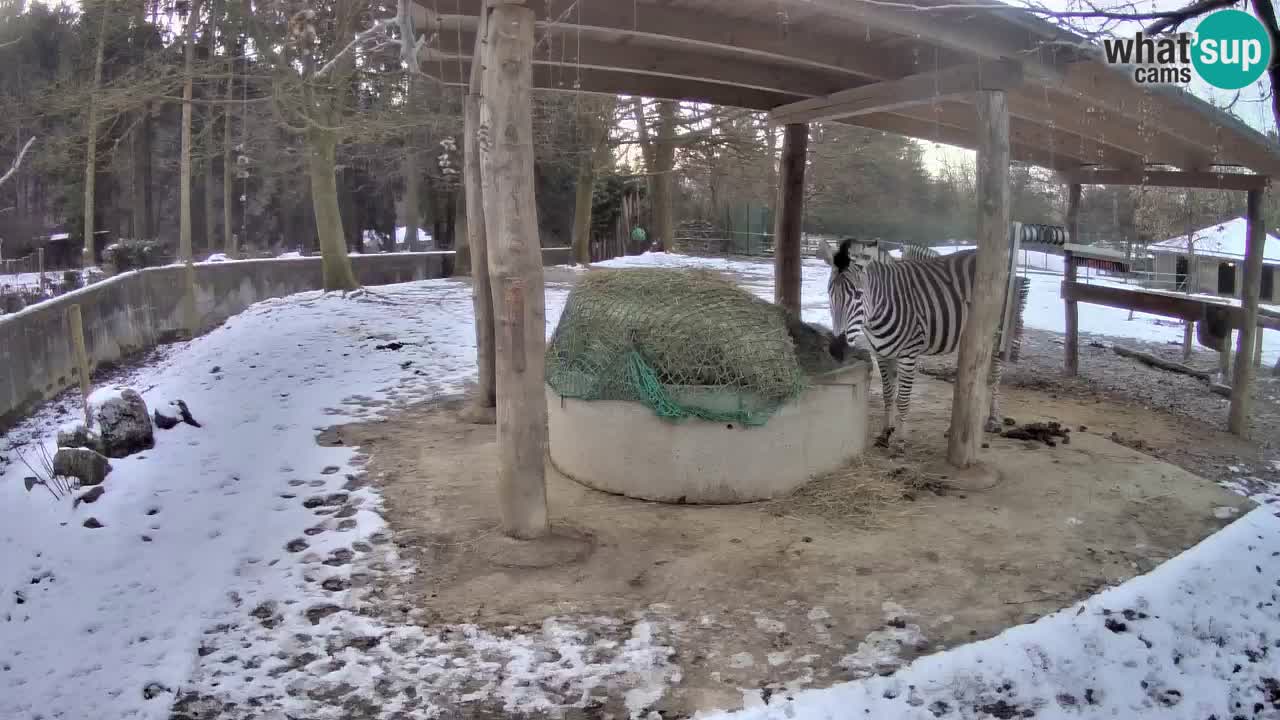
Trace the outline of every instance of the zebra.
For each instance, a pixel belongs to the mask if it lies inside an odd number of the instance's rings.
[[[1014,277],[1015,304],[1009,351],[1007,359],[1011,363],[1017,363],[1020,357],[1020,352],[1024,331],[1024,313],[1029,294],[1030,282],[1028,277]],[[902,260],[907,261],[936,259],[943,256],[931,247],[916,245],[905,245],[902,250]]]
[[[970,250],[942,256],[924,251],[910,251],[914,258],[895,262],[869,260],[876,254],[866,242],[855,248],[855,239],[844,239],[835,253],[824,240],[819,254],[831,268],[828,291],[835,340],[831,352],[838,356],[864,336],[880,369],[884,401],[884,429],[876,442],[883,447],[896,432],[900,441],[906,439],[906,421],[919,356],[949,354],[957,349],[968,312],[975,274],[977,252]],[[989,375],[990,407],[985,429],[996,432],[1004,425],[997,396],[1002,364],[998,352],[993,354]],[[1013,331],[1021,327],[1020,316]]]

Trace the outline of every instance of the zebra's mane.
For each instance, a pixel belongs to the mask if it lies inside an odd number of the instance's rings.
[[[846,270],[850,267],[851,261],[850,248],[855,239],[851,238],[847,238],[842,240],[837,251],[833,257],[832,263],[837,270],[842,272]]]

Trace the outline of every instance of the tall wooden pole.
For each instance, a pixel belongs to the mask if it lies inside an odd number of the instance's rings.
[[[1077,376],[1079,369],[1079,324],[1078,303],[1073,300],[1066,300],[1065,308],[1064,374],[1069,377]],[[1082,191],[1082,185],[1073,183],[1068,187],[1068,202],[1066,218],[1068,241],[1073,244],[1079,243],[1079,215]],[[1077,270],[1072,253],[1067,250],[1064,254],[1064,283],[1073,283],[1077,282]]]
[[[471,274],[478,368],[478,384],[471,411],[473,421],[487,420],[496,404],[494,341],[494,310],[489,271],[478,133],[480,125],[480,113],[485,20],[482,16],[481,25],[476,37],[469,87],[464,109],[464,140],[463,179],[466,186],[464,193],[467,219],[465,225]]]
[[[1230,432],[1242,437],[1247,435],[1248,427],[1250,396],[1253,378],[1253,348],[1256,341],[1260,340],[1257,321],[1266,230],[1263,217],[1263,190],[1249,190],[1247,208],[1248,236],[1243,270],[1242,321],[1235,358],[1228,426]]]
[[[948,462],[959,468],[967,468],[976,462],[990,395],[986,383],[995,347],[995,335],[1003,306],[1008,279],[1010,194],[1009,185],[1009,120],[1006,92],[998,90],[986,90],[978,92],[976,100],[978,118],[976,194],[978,199],[976,276],[969,308],[969,316],[961,337],[948,447]]]
[[[775,302],[797,316],[801,313],[801,238],[803,223],[803,203],[808,140],[808,125],[803,122],[785,125],[783,146],[778,185],[778,207],[775,218],[774,247],[775,273]]]
[[[534,186],[534,160],[531,100],[532,53],[534,42],[534,11],[519,4],[496,4],[490,12],[485,41],[480,110],[480,157],[486,232],[494,309],[497,393],[497,433],[499,453],[499,497],[503,529],[507,535],[521,539],[536,539],[548,533],[544,456],[547,444],[547,413],[544,391],[545,313],[544,290]]]

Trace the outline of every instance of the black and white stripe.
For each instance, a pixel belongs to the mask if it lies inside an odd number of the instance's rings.
[[[822,256],[832,267],[828,288],[834,331],[851,347],[863,337],[879,364],[884,393],[885,421],[882,443],[893,433],[905,438],[905,420],[908,410],[919,356],[949,354],[957,349],[966,322],[976,269],[976,251],[966,251],[940,257],[928,250],[912,251],[913,258],[895,262],[868,261],[864,255],[854,255],[853,240],[844,240],[835,254],[824,243]],[[991,389],[991,404],[987,427],[996,430],[1003,420],[999,412],[998,387],[1001,369],[999,354],[994,354],[988,379]],[[893,412],[896,404],[896,424]]]

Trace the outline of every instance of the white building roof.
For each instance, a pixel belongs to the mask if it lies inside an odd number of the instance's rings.
[[[1194,254],[1200,255],[1236,259],[1244,259],[1247,235],[1247,222],[1245,218],[1236,218],[1226,222],[1203,228],[1192,233]],[[1150,245],[1150,251],[1158,253],[1186,254],[1187,250],[1187,235],[1182,235]],[[1264,248],[1264,260],[1270,262],[1280,262],[1280,238],[1268,233]]]

